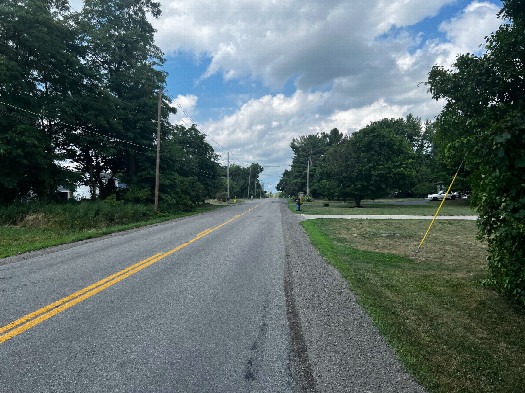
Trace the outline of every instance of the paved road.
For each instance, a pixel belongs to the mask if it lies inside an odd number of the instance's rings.
[[[0,344],[0,392],[99,392],[103,391],[136,392],[166,391],[179,392],[294,392],[292,355],[284,295],[284,251],[278,203],[256,201],[164,224],[0,266],[0,327],[155,255],[171,251],[202,234],[200,238],[141,270]],[[209,235],[203,232],[215,228]]]
[[[325,263],[309,242],[297,217],[279,200],[258,200],[97,240],[0,260],[0,392],[424,392],[402,369],[397,359],[337,272]]]

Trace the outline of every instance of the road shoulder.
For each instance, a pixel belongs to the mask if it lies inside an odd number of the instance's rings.
[[[300,224],[301,218],[293,214],[283,203],[281,211],[286,258],[285,290],[287,298],[288,316],[299,371],[300,383],[305,391],[336,392],[426,392],[403,369],[396,355],[380,334],[365,311],[357,304],[356,297],[349,289],[347,283],[336,269],[328,264],[311,244],[306,233]]]

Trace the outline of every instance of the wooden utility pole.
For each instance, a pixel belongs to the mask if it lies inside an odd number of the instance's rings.
[[[159,197],[159,183],[160,161],[160,144],[161,122],[161,113],[162,93],[161,89],[158,94],[158,116],[157,139],[157,148],[156,167],[156,171],[155,194],[155,213],[159,212],[158,211]]]
[[[309,178],[310,169],[311,157],[308,158],[307,169],[307,190],[306,195],[308,196],[310,195]]]
[[[249,170],[248,188],[248,193],[247,197],[249,200],[250,196],[250,187],[251,171],[251,164]]]
[[[230,193],[229,176],[229,168],[230,164],[229,159],[229,152],[227,152],[227,198],[229,201],[230,197]]]

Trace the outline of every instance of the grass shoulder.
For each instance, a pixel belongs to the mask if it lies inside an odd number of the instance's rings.
[[[387,339],[409,371],[431,392],[520,392],[525,383],[525,310],[514,307],[501,297],[481,284],[486,275],[485,246],[477,241],[475,223],[466,221],[442,221],[435,224],[415,261],[411,257],[429,223],[413,220],[309,220],[302,223],[314,244],[327,261],[338,269],[382,333]]]
[[[3,216],[3,225],[0,225],[0,258],[21,254],[27,252],[103,236],[114,233],[163,222],[190,215],[197,214],[227,206],[206,204],[199,206],[192,212],[153,213],[152,208],[139,205],[112,205],[99,201],[94,203],[51,205],[44,205],[21,212],[11,212],[10,217]]]

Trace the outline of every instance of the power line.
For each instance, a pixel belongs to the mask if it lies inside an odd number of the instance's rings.
[[[66,128],[70,129],[74,132],[82,131],[91,134],[107,139],[108,139],[112,142],[118,142],[127,144],[129,149],[140,153],[141,152],[129,147],[131,146],[140,148],[145,149],[154,150],[154,148],[148,146],[137,144],[137,143],[122,139],[109,132],[105,134],[100,133],[99,130],[95,130],[90,126],[91,129],[86,128],[86,126],[78,125],[76,126],[63,120],[59,120],[54,124],[66,126]],[[40,119],[42,115],[26,109],[7,103],[1,100],[0,103],[6,106],[15,110],[21,111]],[[2,112],[20,119],[24,119],[30,122],[32,120],[26,117],[10,113],[2,109]],[[74,134],[78,136],[80,134]]]
[[[249,166],[240,160],[233,152],[226,148],[210,136],[210,134],[203,131],[196,121],[190,116],[186,110],[180,103],[176,98],[174,98],[172,93],[165,89],[166,94],[171,101],[171,103],[174,103],[192,123],[192,125],[216,145],[224,151],[228,151],[235,160],[242,166]],[[176,116],[183,122],[185,126],[189,127],[186,121],[179,115],[177,110]]]

